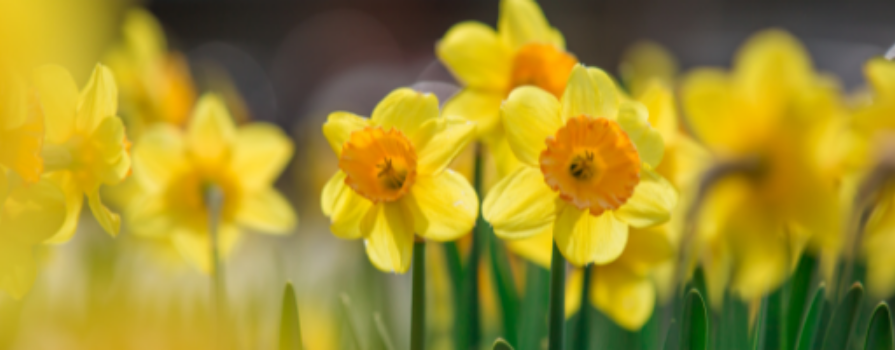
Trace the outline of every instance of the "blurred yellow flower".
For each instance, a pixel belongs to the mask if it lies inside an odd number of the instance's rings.
[[[44,124],[43,113],[37,100],[37,95],[24,79],[16,74],[10,69],[3,69],[0,73],[0,172],[5,168],[12,170],[23,180],[27,183],[34,183],[38,181],[43,171],[43,161],[41,154],[44,138]],[[2,193],[4,186],[0,186],[0,193]]]
[[[830,155],[823,152],[829,129],[834,126],[841,111],[836,84],[827,77],[814,73],[809,55],[797,40],[779,29],[757,33],[739,50],[731,73],[711,68],[698,69],[686,75],[681,88],[682,106],[692,133],[723,162],[745,164],[745,168],[719,179],[706,195],[698,221],[698,239],[703,245],[701,260],[706,273],[710,300],[719,301],[726,281],[730,280],[732,290],[747,300],[753,300],[779,286],[794,267],[802,251],[810,239],[822,252],[834,250],[840,229],[836,179],[824,166]]]
[[[165,36],[161,26],[149,12],[141,9],[133,9],[126,14],[123,26],[123,42],[111,50],[107,55],[107,61],[111,69],[115,71],[121,94],[121,111],[127,125],[129,136],[137,140],[145,129],[157,122],[165,122],[182,126],[186,121],[197,97],[185,57],[178,53],[168,51]]]
[[[339,170],[325,186],[322,195],[322,210],[331,219],[331,230],[337,237],[347,239],[364,238],[368,258],[381,271],[404,273],[409,269],[415,233],[421,237],[438,241],[455,240],[472,229],[478,214],[478,197],[467,180],[447,167],[460,151],[473,139],[476,124],[465,120],[439,116],[438,99],[434,95],[403,88],[392,92],[377,105],[369,119],[346,112],[335,112],[330,115],[322,130],[339,158]]]
[[[184,258],[205,272],[210,271],[212,264],[209,223],[210,218],[209,205],[205,200],[213,187],[219,190],[223,200],[218,230],[219,248],[222,256],[226,257],[232,250],[240,235],[240,227],[267,233],[282,234],[290,232],[298,222],[290,203],[272,185],[292,157],[293,147],[291,140],[275,126],[264,123],[254,123],[237,128],[223,102],[217,95],[207,94],[200,99],[185,131],[168,124],[158,124],[150,128],[137,143],[134,152],[134,173],[142,188],[142,195],[134,201],[127,212],[131,228],[137,235],[169,238]]]
[[[514,154],[524,165],[496,185],[483,202],[483,213],[500,238],[514,240],[551,233],[563,255],[572,265],[581,266],[589,263],[608,264],[621,255],[628,240],[629,226],[644,228],[667,221],[677,202],[677,193],[668,181],[655,171],[663,156],[663,143],[660,134],[649,125],[646,107],[638,102],[622,98],[610,77],[603,71],[578,65],[574,68],[561,101],[545,90],[528,86],[515,89],[500,109],[510,146]]]
[[[86,87],[79,93],[74,80],[64,68],[57,66],[46,66],[38,68],[34,74],[34,80],[46,120],[46,140],[43,153],[46,170],[52,180],[60,185],[66,195],[68,213],[64,227],[49,241],[54,243],[67,241],[75,232],[83,202],[83,196],[86,194],[91,211],[105,231],[114,236],[120,231],[120,218],[103,205],[100,199],[99,190],[101,185],[114,185],[123,181],[130,172],[131,161],[129,153],[130,143],[127,138],[121,119],[117,115],[117,88],[111,71],[103,65],[97,65]]]
[[[564,40],[561,33],[549,25],[538,5],[533,0],[501,0],[497,31],[482,23],[469,21],[457,24],[451,28],[437,45],[435,52],[464,88],[444,106],[444,115],[455,115],[477,122],[478,136],[494,143],[498,142],[501,126],[499,115],[500,104],[515,87],[530,85],[539,86],[559,98],[565,87],[568,76],[578,59],[566,52]]]

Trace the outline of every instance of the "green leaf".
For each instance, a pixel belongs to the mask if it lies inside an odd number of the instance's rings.
[[[497,338],[499,339],[496,339],[492,346],[492,350],[513,350],[514,348],[505,340],[501,338]]]
[[[787,283],[786,288],[788,292],[784,301],[785,311],[784,317],[785,329],[782,335],[781,348],[786,349],[793,349],[795,345],[805,309],[815,264],[815,260],[811,255],[803,254],[792,277]]]
[[[893,332],[891,314],[888,306],[885,302],[881,302],[875,309],[872,315],[865,341],[865,350],[890,350],[895,349],[895,337],[893,337]]]
[[[692,289],[688,294],[686,302],[683,311],[681,327],[680,350],[703,350],[707,348],[708,340],[708,316],[705,303],[702,296],[696,289]]]
[[[524,301],[520,306],[519,334],[518,346],[520,350],[541,350],[540,346],[547,333],[547,313],[549,301],[549,281],[550,271],[536,264],[527,261],[526,266],[526,272]]]
[[[862,299],[863,299],[864,289],[860,283],[856,282],[849,290],[842,301],[833,312],[831,321],[827,329],[825,337],[823,341],[823,349],[835,350],[840,349],[846,349],[849,342],[849,338],[854,330],[859,313]]]
[[[752,336],[750,341],[752,350],[758,350],[763,349],[765,340],[764,338],[767,322],[770,296],[767,296],[762,299],[760,307],[753,328]]]
[[[302,342],[298,309],[294,289],[291,282],[287,282],[283,297],[279,347],[280,350],[287,350],[302,349]]]
[[[668,332],[666,336],[665,343],[663,349],[666,350],[676,350],[680,349],[680,335],[681,327],[680,323],[676,318],[671,319]]]
[[[375,328],[381,342],[381,347],[386,350],[397,350],[389,334],[388,330],[383,321],[380,313],[377,312],[373,314],[373,317]]]
[[[340,293],[340,302],[342,314],[343,317],[347,326],[349,337],[354,345],[354,348],[361,350],[365,349],[362,343],[361,343],[357,325],[355,323],[350,311],[352,307],[350,297],[344,293]]]
[[[504,333],[510,343],[518,344],[517,325],[519,310],[519,301],[505,246],[501,240],[495,235],[491,226],[487,225],[485,229],[486,233],[490,239],[488,243],[492,279],[494,280],[501,308]]]
[[[796,350],[811,350],[813,347],[814,340],[818,330],[823,316],[825,285],[821,284],[815,293],[809,308],[806,312],[802,322],[796,344]]]

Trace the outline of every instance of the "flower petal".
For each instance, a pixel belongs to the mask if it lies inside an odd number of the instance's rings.
[[[500,109],[504,96],[502,93],[493,93],[470,89],[463,89],[447,101],[443,108],[442,115],[446,117],[459,117],[476,123],[476,133],[479,138],[492,138],[501,124],[500,113]]]
[[[508,64],[512,59],[510,50],[501,40],[497,33],[491,28],[481,23],[472,21],[459,23],[453,26],[438,43],[436,47],[436,55],[463,85],[479,89],[497,92],[506,90],[509,80],[511,66]]]
[[[864,66],[864,73],[868,81],[878,96],[895,96],[895,62],[890,61],[882,57],[876,57],[867,61]]]
[[[635,188],[633,195],[624,205],[615,212],[617,218],[634,227],[641,228],[656,225],[668,221],[678,201],[678,193],[669,181],[650,168],[644,167],[641,171],[641,180]]]
[[[504,242],[509,250],[515,254],[528,260],[546,269],[550,268],[552,254],[553,236],[553,227],[549,226],[544,228],[543,232],[534,235],[527,238],[512,240],[508,240]]]
[[[101,158],[96,160],[93,164],[92,173],[97,176],[102,183],[109,185],[114,185],[119,183],[125,179],[131,170],[131,158],[129,152],[130,143],[127,138],[122,120],[117,117],[114,116],[103,119],[96,128],[90,140],[94,149],[98,150],[99,154]]]
[[[280,234],[289,233],[297,224],[298,220],[290,203],[278,192],[272,188],[267,188],[248,195],[241,201],[240,206],[236,215],[236,220],[239,224],[249,228],[263,233]]]
[[[523,166],[497,183],[488,193],[482,205],[482,212],[484,217],[494,228],[495,235],[503,239],[518,239],[530,237],[543,232],[548,228],[553,226],[556,214],[556,202],[558,197],[554,191],[547,186],[540,171],[531,167]]]
[[[621,255],[627,242],[628,234],[628,225],[616,218],[612,212],[607,211],[599,216],[593,216],[586,210],[580,210],[574,206],[563,203],[557,216],[554,231],[554,237],[560,250],[569,262],[576,266],[583,266],[589,263],[606,264],[613,261]]]
[[[360,226],[364,236],[367,254],[373,265],[382,271],[386,272],[405,273],[409,269],[412,258],[412,251],[414,238],[412,217],[398,202],[379,204],[370,208],[364,216]]]
[[[593,79],[584,66],[579,64],[574,67],[570,75],[564,92],[562,98],[562,107],[561,116],[564,121],[577,116],[585,115],[593,117],[602,117],[599,107],[599,98],[596,85]]]
[[[642,161],[654,168],[658,166],[663,158],[665,146],[662,137],[657,130],[652,127],[648,120],[648,111],[644,105],[635,101],[628,101],[622,104],[618,114],[618,123],[626,133],[635,146]]]
[[[34,72],[33,77],[34,85],[38,92],[46,123],[45,122],[46,137],[49,142],[58,144],[67,140],[75,130],[75,114],[78,105],[79,93],[77,86],[71,75],[65,68],[55,65],[47,65],[37,68]]]
[[[808,86],[813,78],[813,69],[809,54],[799,41],[787,32],[771,29],[754,34],[738,51],[734,64],[734,76],[743,95],[757,111],[749,117],[750,123],[766,124],[774,122],[771,120],[785,114],[793,94]]]
[[[77,184],[70,172],[57,172],[47,176],[48,180],[52,182],[62,190],[65,197],[65,208],[66,212],[64,221],[62,225],[52,237],[45,241],[45,243],[52,244],[64,243],[69,241],[76,231],[83,206],[84,198],[83,190]]]
[[[428,120],[439,117],[439,106],[437,97],[431,93],[421,93],[408,88],[401,88],[393,91],[388,95],[377,105],[372,114],[371,118],[373,123],[382,127],[387,130],[392,128],[396,128],[410,138],[413,138],[418,129]]]
[[[680,133],[680,127],[678,124],[678,117],[675,103],[675,99],[672,90],[658,80],[652,80],[646,84],[643,92],[638,99],[647,108],[648,114],[648,119],[651,126],[658,130],[665,144],[674,144]]]
[[[333,234],[338,237],[344,239],[356,239],[361,237],[362,233],[360,228],[363,217],[373,206],[372,202],[358,194],[345,183],[346,174],[339,170],[327,184],[324,194],[323,203],[323,209],[325,214],[328,210],[331,223],[330,228]]]
[[[111,70],[105,66],[98,64],[95,68],[88,83],[80,95],[77,106],[78,110],[75,126],[78,131],[89,133],[96,129],[104,119],[117,115],[118,91],[114,76]]]
[[[406,203],[413,214],[413,220],[415,232],[423,237],[437,241],[449,241],[454,240],[470,232],[474,226],[478,213],[478,198],[475,191],[466,179],[458,173],[449,169],[435,176],[419,176],[411,191],[411,196]]]
[[[0,230],[0,239],[9,244],[15,242],[25,245],[32,245],[40,243],[54,235],[63,224],[66,212],[64,192],[54,183],[46,179],[28,186],[17,186],[11,190],[4,202],[0,203],[0,222],[2,226]]]
[[[619,264],[623,264],[633,272],[645,275],[651,272],[654,267],[669,261],[675,257],[675,250],[671,238],[673,227],[669,224],[657,226],[642,229],[632,229],[628,237],[628,241],[622,254],[617,261]]]
[[[738,117],[737,110],[746,109],[735,97],[732,91],[733,85],[729,76],[720,70],[712,69],[698,69],[686,76],[681,85],[681,104],[686,116],[686,121],[689,128],[697,138],[711,148],[737,149],[747,136],[753,134],[747,130],[744,133],[743,128],[751,128]]]
[[[30,245],[0,241],[0,289],[6,292],[15,299],[18,300],[25,296],[32,287],[37,275],[37,268],[35,258],[33,253],[34,247]]]
[[[630,331],[639,331],[652,315],[656,300],[656,288],[647,276],[639,275],[627,270],[623,266],[615,265],[595,268],[592,272],[590,302],[620,326]]]
[[[516,157],[522,162],[531,166],[538,167],[541,152],[546,148],[546,139],[554,134],[562,126],[563,122],[559,114],[561,108],[558,100],[551,94],[541,89],[530,86],[524,86],[513,90],[501,108],[501,115],[506,133],[507,140]]]
[[[596,116],[600,116],[612,119],[618,112],[619,104],[622,98],[616,83],[607,72],[595,67],[588,67],[587,71],[595,85],[596,89],[598,103],[597,108],[599,112]]]
[[[175,179],[175,175],[181,173],[188,165],[185,140],[181,131],[173,125],[165,124],[157,124],[144,133],[134,148],[133,155],[133,166],[135,178],[140,181],[140,185],[146,189],[152,191],[162,188]]]
[[[500,16],[498,20],[498,30],[501,37],[508,46],[514,50],[530,42],[552,43],[560,47],[564,47],[564,43],[561,35],[557,35],[557,31],[550,26],[541,9],[533,0],[502,0],[500,8]]]
[[[473,139],[476,125],[464,119],[454,118],[437,118],[426,122],[416,134],[413,144],[416,149],[418,161],[417,170],[420,175],[439,175]]]
[[[331,147],[337,155],[341,155],[342,146],[349,140],[352,132],[362,129],[370,125],[370,120],[349,112],[339,111],[329,114],[327,121],[323,124],[323,132]]]
[[[222,99],[214,94],[206,94],[201,97],[197,104],[187,129],[187,144],[191,153],[200,163],[207,164],[223,161],[229,154],[236,137],[236,129],[232,117]]]
[[[252,123],[238,129],[231,159],[231,170],[238,174],[243,189],[260,189],[271,185],[281,173],[292,157],[293,151],[292,141],[286,136],[282,130],[272,124],[264,123]]]
[[[211,246],[209,233],[201,230],[181,228],[172,233],[172,242],[177,250],[185,260],[203,272],[207,274],[211,273],[213,264],[211,253]],[[219,227],[218,238],[218,249],[220,260],[225,260],[232,252],[240,236],[240,231],[234,225],[224,224]]]
[[[117,214],[112,212],[102,204],[100,197],[99,190],[96,189],[87,193],[88,204],[94,216],[103,229],[109,234],[114,237],[119,233],[121,224],[120,216]]]

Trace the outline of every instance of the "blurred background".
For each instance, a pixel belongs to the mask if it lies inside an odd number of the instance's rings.
[[[287,280],[296,284],[302,328],[309,349],[353,348],[345,342],[342,295],[349,298],[357,329],[371,333],[373,314],[381,314],[398,348],[408,347],[410,275],[380,274],[366,259],[361,241],[342,241],[332,235],[319,206],[320,190],[336,169],[336,161],[320,130],[328,113],[340,109],[367,116],[378,101],[394,88],[425,82],[454,83],[450,75],[434,56],[434,44],[458,21],[475,20],[494,26],[498,15],[498,1],[439,0],[417,1],[160,0],[143,2],[88,0],[69,26],[94,33],[85,57],[68,63],[80,85],[108,46],[120,40],[122,14],[130,7],[143,6],[161,22],[171,50],[185,54],[199,93],[212,89],[238,97],[236,115],[246,119],[276,123],[289,133],[296,143],[295,157],[277,185],[290,199],[301,220],[297,231],[289,237],[246,234],[225,266],[227,286],[239,349],[274,349],[278,332],[282,287]],[[160,252],[124,232],[114,240],[103,233],[89,214],[85,214],[75,240],[46,253],[45,266],[32,292],[20,304],[0,296],[2,345],[17,349],[115,349],[208,348],[202,320],[208,307],[209,277],[169,256],[170,264],[158,264]],[[869,57],[883,54],[895,40],[895,1],[683,1],[553,1],[540,3],[550,23],[564,33],[568,48],[582,62],[618,74],[618,64],[627,47],[645,38],[663,45],[678,59],[681,71],[697,65],[728,66],[735,49],[752,33],[770,27],[785,28],[804,42],[820,70],[835,74],[848,91],[862,86],[862,66]],[[432,348],[450,348],[450,300],[443,264],[433,262],[429,290]],[[486,326],[494,323],[494,303],[484,302]],[[429,245],[431,262],[440,259],[438,245]]]

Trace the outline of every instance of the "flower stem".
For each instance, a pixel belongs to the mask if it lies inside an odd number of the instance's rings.
[[[487,241],[487,224],[480,216],[477,220],[473,233],[471,245],[462,274],[462,279],[460,287],[458,307],[455,320],[455,328],[457,333],[456,346],[458,350],[463,349],[478,348],[481,339],[479,313],[479,293],[478,278],[479,272],[478,268],[481,253]],[[481,144],[475,144],[475,151],[474,176],[473,184],[480,201],[480,206],[483,192],[484,164]]]
[[[576,336],[574,340],[574,348],[589,349],[590,345],[590,313],[589,298],[592,274],[593,264],[591,264],[585,267],[584,272],[581,293],[581,300],[577,325],[575,331]]]
[[[223,195],[219,188],[210,185],[205,192],[206,197],[205,202],[208,209],[209,219],[208,225],[209,231],[209,240],[211,260],[211,265],[214,321],[214,342],[218,345],[226,344],[227,342],[220,338],[226,334],[225,330],[227,313],[225,300],[226,296],[225,288],[224,273],[220,257],[219,240],[219,226],[223,203]]]
[[[553,248],[551,265],[550,288],[549,319],[549,350],[564,350],[565,301],[565,260],[560,251],[556,243],[554,241]]]
[[[411,326],[411,350],[423,350],[425,346],[425,320],[426,316],[425,293],[425,243],[422,239],[414,242],[413,252],[412,279],[412,303]]]

